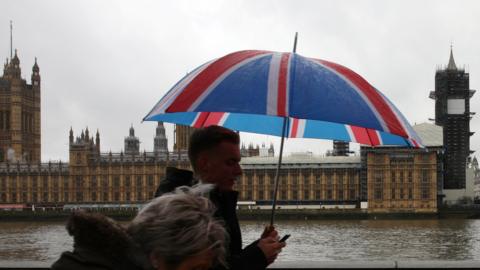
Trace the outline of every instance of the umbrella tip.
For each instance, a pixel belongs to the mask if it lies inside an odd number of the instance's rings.
[[[295,32],[294,42],[293,53],[296,53],[297,42],[298,36],[298,32]]]

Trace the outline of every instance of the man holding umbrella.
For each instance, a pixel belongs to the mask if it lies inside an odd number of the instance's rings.
[[[188,152],[190,161],[196,175],[202,183],[214,184],[215,188],[210,194],[210,198],[217,208],[215,216],[224,221],[225,226],[230,237],[227,261],[231,269],[264,269],[274,261],[286,243],[278,241],[278,232],[273,228],[266,228],[260,239],[242,249],[241,233],[236,213],[238,192],[233,190],[234,183],[242,174],[242,170],[239,164],[241,158],[239,146],[240,140],[238,134],[228,129],[218,126],[211,126],[204,128],[198,129],[191,135]],[[193,182],[192,173],[184,170],[168,168],[166,177],[157,191],[157,196],[170,191],[177,186]]]

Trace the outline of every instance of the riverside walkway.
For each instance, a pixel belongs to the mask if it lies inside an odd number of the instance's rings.
[[[370,262],[362,261],[337,261],[315,262],[298,262],[292,261],[290,262],[280,262],[271,265],[268,269],[283,270],[291,269],[296,270],[313,270],[317,269],[326,270],[330,269],[334,270],[343,269],[480,269],[480,261],[374,261]],[[26,262],[4,263],[0,262],[0,270],[5,270],[9,269],[16,270],[45,270],[49,269],[50,263]]]

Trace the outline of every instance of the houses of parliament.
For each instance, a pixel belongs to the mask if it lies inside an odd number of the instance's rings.
[[[101,152],[101,140],[99,130],[92,134],[88,128],[76,134],[71,128],[69,132],[69,162],[41,162],[41,151],[40,108],[41,90],[40,69],[36,60],[32,70],[30,85],[22,78],[19,58],[16,51],[11,60],[5,63],[3,75],[0,79],[0,210],[15,206],[52,208],[66,205],[141,204],[153,198],[155,190],[164,177],[166,166],[190,168],[187,152],[188,140],[193,128],[182,126],[175,126],[173,150],[169,151],[163,123],[159,122],[153,135],[154,147],[152,151],[140,151],[140,141],[131,126],[122,152]],[[397,147],[361,147],[360,155],[349,155],[348,143],[334,142],[334,150],[330,155],[321,157],[306,153],[296,153],[284,158],[279,181],[279,207],[290,208],[363,208],[370,212],[394,212],[435,213],[445,196],[445,189],[454,186],[464,187],[466,179],[444,179],[445,173],[444,168],[450,168],[459,162],[445,165],[450,160],[444,157],[445,130],[442,126],[424,123],[414,127],[424,141],[426,149],[416,149]],[[257,147],[242,145],[241,150],[244,173],[236,184],[240,201],[255,203],[255,208],[271,204],[277,158],[272,145]],[[477,160],[468,161],[477,178],[479,173]],[[463,158],[467,153],[468,143],[460,152]],[[451,65],[443,72],[456,72]],[[457,91],[468,91],[463,84]],[[456,128],[455,134],[459,133],[458,125],[450,124]],[[467,118],[455,116],[463,121]]]

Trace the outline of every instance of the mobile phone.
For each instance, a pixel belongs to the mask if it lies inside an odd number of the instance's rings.
[[[287,234],[283,236],[279,241],[280,242],[284,242],[292,235],[289,234]]]

